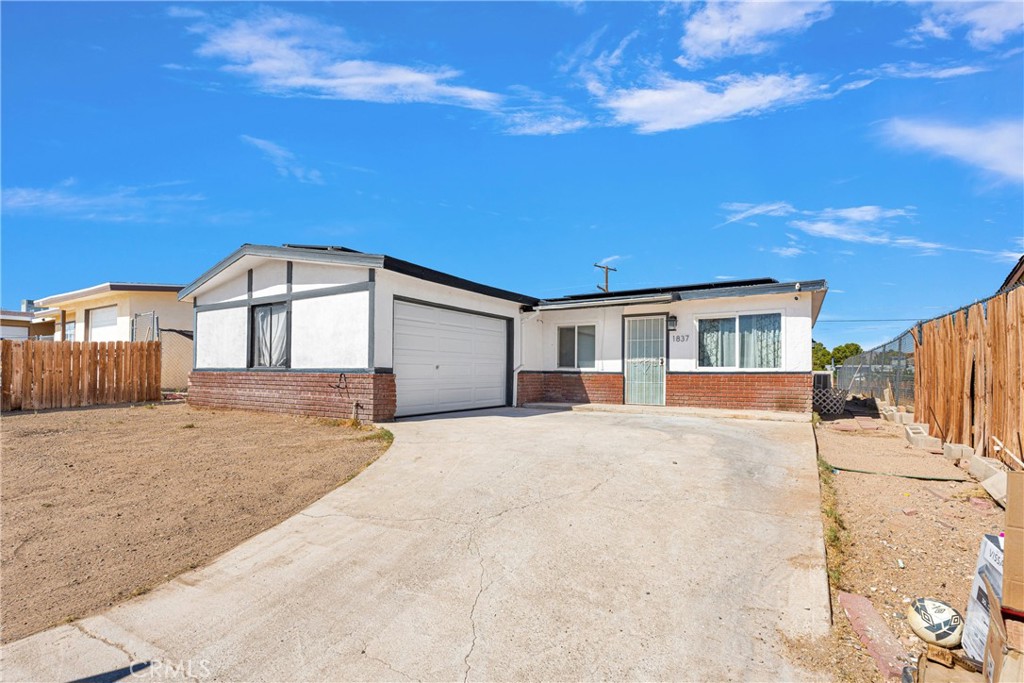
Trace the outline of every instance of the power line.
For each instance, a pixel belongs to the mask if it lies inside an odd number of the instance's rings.
[[[922,319],[916,318],[911,318],[907,319],[841,319],[817,320],[815,324],[832,323],[844,323],[879,322],[918,322]]]

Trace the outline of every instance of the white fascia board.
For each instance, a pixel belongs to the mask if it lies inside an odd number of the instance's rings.
[[[554,304],[540,304],[535,307],[536,311],[558,310],[615,306],[647,304],[662,303],[672,302],[673,298],[672,295],[656,295],[658,296],[628,298],[628,297],[613,299],[602,299],[591,301],[581,301],[565,302]]]

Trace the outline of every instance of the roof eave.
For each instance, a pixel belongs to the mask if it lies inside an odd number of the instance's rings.
[[[655,295],[645,295],[630,297],[616,296],[612,295],[596,299],[569,301],[556,300],[540,301],[534,308],[539,311],[631,305],[723,298],[784,294],[795,292],[824,292],[827,288],[826,280],[809,280],[807,281],[711,288],[702,290],[687,290]]]
[[[277,247],[266,245],[244,244],[205,272],[179,292],[178,300],[183,300],[193,294],[206,283],[232,265],[246,256],[252,256],[288,260],[360,266],[371,268],[383,268],[384,256],[340,251],[330,251],[315,249],[305,249],[294,247]]]
[[[176,292],[180,289],[181,285],[171,285],[140,283],[127,283],[107,282],[95,286],[42,298],[36,300],[37,305],[49,307],[59,304],[91,298],[100,295],[115,292]]]

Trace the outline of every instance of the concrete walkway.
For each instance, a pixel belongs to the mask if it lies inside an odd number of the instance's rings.
[[[394,447],[363,474],[296,516],[241,545],[204,568],[186,574],[149,593],[98,615],[27,638],[2,648],[3,680],[68,680],[115,671],[134,681],[124,667],[148,663],[148,678],[172,680],[316,680],[797,680],[809,677],[786,662],[779,638],[824,635],[829,619],[813,438],[809,424],[701,419],[689,417],[505,409],[396,423]]]

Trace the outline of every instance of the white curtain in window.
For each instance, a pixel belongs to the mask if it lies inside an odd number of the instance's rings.
[[[286,304],[275,304],[267,306],[261,306],[253,309],[255,318],[254,331],[254,365],[258,367],[284,367],[286,363],[286,328],[285,324]]]
[[[740,316],[740,345],[741,367],[746,368],[780,368],[781,354],[781,314],[776,314],[752,315]]]
[[[735,355],[736,331],[736,323],[735,318],[721,318],[717,319],[699,319],[698,338],[698,359],[700,367],[735,367],[736,363]]]

